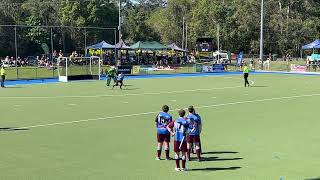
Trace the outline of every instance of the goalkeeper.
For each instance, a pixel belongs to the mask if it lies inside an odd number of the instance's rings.
[[[110,86],[111,80],[112,78],[115,84],[116,82],[116,69],[113,67],[108,70],[106,68],[105,72],[106,70],[106,82],[107,86]]]

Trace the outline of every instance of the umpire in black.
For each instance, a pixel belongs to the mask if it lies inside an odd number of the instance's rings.
[[[249,86],[248,87],[250,86],[248,79],[249,75],[249,67],[247,65],[246,63],[243,69],[244,79],[245,83],[245,87]]]

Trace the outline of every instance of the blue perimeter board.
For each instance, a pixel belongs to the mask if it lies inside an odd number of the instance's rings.
[[[243,73],[241,72],[220,72],[218,73],[195,73],[175,74],[170,74],[144,75],[132,75],[126,76],[126,79],[139,79],[158,78],[166,78],[187,77],[194,77],[211,76],[215,76],[236,75],[240,75]],[[53,83],[57,83],[59,82],[58,78],[49,78],[51,79],[46,79],[26,80],[9,80],[5,82],[5,85],[9,86],[20,85],[41,84]],[[302,73],[282,72],[260,72],[256,71],[258,72],[251,72],[251,74],[277,74],[294,75],[315,76],[319,76],[320,74],[320,73]],[[102,80],[105,80],[105,76],[102,76]],[[87,80],[81,80],[84,81],[89,81]]]

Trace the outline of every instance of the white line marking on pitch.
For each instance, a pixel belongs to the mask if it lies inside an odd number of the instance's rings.
[[[82,120],[78,120],[66,122],[51,123],[47,124],[34,125],[22,127],[21,128],[27,129],[32,128],[43,127],[61,125],[68,124],[72,124],[84,122],[95,121],[102,120],[119,118],[130,117],[145,115],[155,114],[159,112],[158,111],[154,111],[152,112],[148,112],[131,114],[123,115],[111,116],[96,118]],[[289,96],[279,97],[262,99],[254,100],[242,101],[226,103],[218,104],[206,105],[195,107],[198,109],[208,108],[213,107],[218,107],[231,105],[235,105],[249,103],[261,102],[277,100],[290,99],[292,99],[306,97],[320,96],[320,94],[308,94],[310,95],[305,95]],[[177,109],[172,110],[172,111],[176,111],[180,109],[181,108]]]
[[[233,86],[231,87],[227,87],[202,89],[198,89],[182,90],[173,91],[159,92],[144,93],[134,94],[128,94],[110,95],[111,94],[103,95],[94,95],[76,96],[51,96],[53,97],[47,96],[42,96],[44,97],[38,96],[18,96],[0,97],[0,99],[48,99],[67,98],[91,98],[110,97],[115,97],[134,96],[153,95],[168,94],[181,93],[188,92],[207,91],[218,90],[229,89],[242,88],[242,86]]]
[[[77,104],[68,104],[68,106],[77,106]]]

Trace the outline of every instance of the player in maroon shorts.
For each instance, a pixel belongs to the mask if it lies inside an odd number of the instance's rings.
[[[191,160],[190,156],[191,148],[191,144],[194,144],[196,151],[198,161],[201,161],[201,157],[200,142],[200,135],[202,128],[201,118],[197,113],[196,115],[195,110],[193,106],[190,106],[188,109],[189,113],[187,117],[187,120],[189,124],[187,140],[187,154],[189,162]]]
[[[175,171],[185,171],[186,169],[186,155],[187,149],[186,136],[187,130],[189,125],[187,120],[185,117],[186,112],[183,110],[179,110],[179,115],[180,117],[173,122],[170,123],[167,128],[168,128],[168,130],[174,137],[174,148],[176,165]],[[182,158],[181,156],[182,162],[182,168],[180,168],[180,151],[182,154]]]
[[[161,160],[161,153],[163,144],[165,144],[165,146],[166,160],[170,160],[169,153],[170,136],[170,132],[167,129],[167,125],[172,122],[172,116],[168,113],[169,111],[169,107],[166,105],[165,104],[162,108],[162,112],[160,112],[157,116],[155,120],[157,131],[157,140],[158,144],[157,145],[157,155],[156,160]]]

